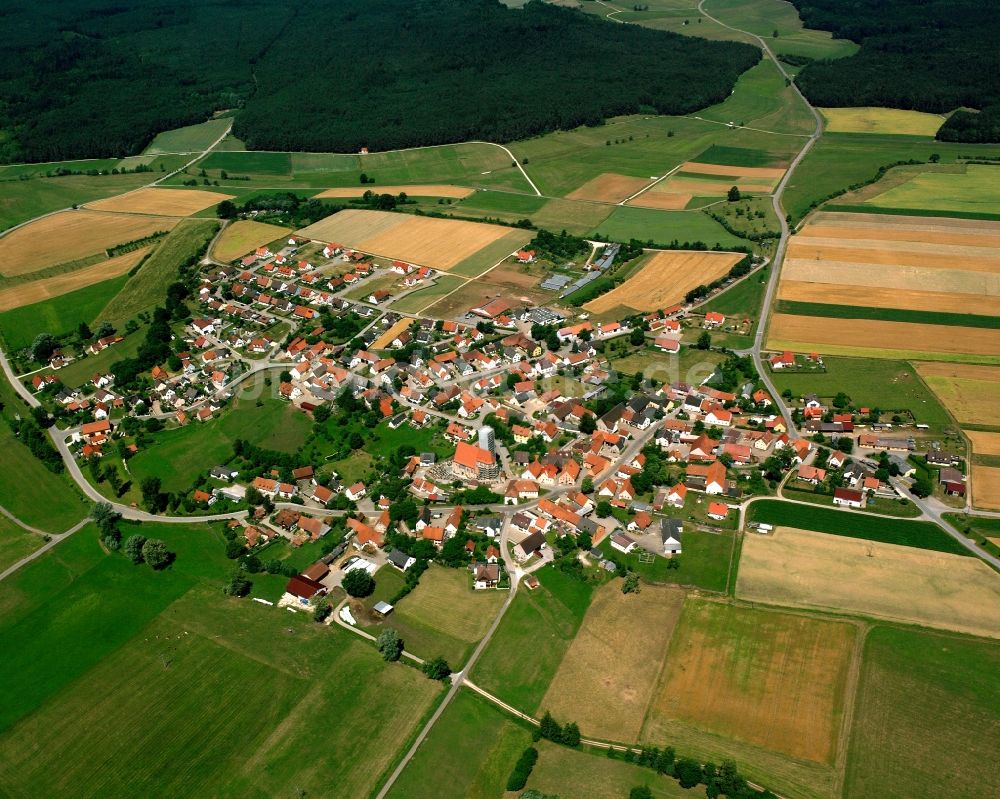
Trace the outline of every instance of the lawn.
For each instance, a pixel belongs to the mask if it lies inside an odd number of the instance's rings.
[[[534,574],[542,585],[534,590],[521,588],[472,674],[474,682],[524,712],[535,714],[550,683],[579,628],[588,607],[593,587],[548,565]]]
[[[868,633],[858,697],[848,756],[844,795],[859,799],[955,799],[963,797],[1000,794],[1000,770],[981,766],[995,761],[1000,745],[1000,648],[997,642],[881,626]]]
[[[599,224],[593,232],[593,238],[625,242],[635,239],[644,242],[651,242],[653,246],[673,244],[690,245],[701,241],[708,249],[717,245],[727,249],[739,246],[748,246],[748,242],[729,233],[710,217],[699,211],[666,211],[627,206],[616,207],[607,220]]]
[[[670,559],[658,556],[651,562],[640,561],[638,552],[625,555],[611,548],[609,538],[602,542],[601,548],[605,555],[613,555],[651,584],[674,584],[723,593],[727,591],[729,572],[735,538],[733,533],[728,531],[717,534],[688,529],[683,532],[683,552],[675,558],[681,566],[673,569],[669,568]]]
[[[487,700],[466,689],[459,692],[447,708],[389,793],[390,799],[494,799],[503,794],[510,771],[525,748],[531,744],[531,734],[526,726],[516,722]]]
[[[965,548],[932,522],[898,519],[860,513],[852,513],[832,508],[812,507],[775,500],[761,500],[753,503],[747,513],[747,520],[821,532],[961,555],[969,555]]]
[[[42,536],[28,531],[3,516],[0,516],[0,572],[40,548],[45,543]]]
[[[455,670],[463,665],[474,646],[485,634],[507,596],[507,592],[494,590],[474,591],[469,570],[432,565],[421,577],[418,587],[400,602],[385,622],[375,626],[397,629],[407,650],[425,659],[442,655]]]
[[[129,461],[129,467],[136,484],[147,476],[159,476],[164,491],[182,492],[190,488],[197,474],[227,461],[233,454],[232,443],[239,438],[266,449],[273,449],[284,452],[296,452],[304,444],[310,429],[309,419],[289,403],[272,397],[262,397],[259,405],[251,399],[237,399],[232,410],[224,411],[220,417],[204,423],[191,421],[184,427],[165,430],[155,435],[153,443]]]
[[[200,152],[206,149],[219,138],[232,122],[230,118],[216,118],[201,123],[162,132],[156,136],[143,152],[147,154],[174,153],[191,153]]]
[[[772,372],[771,377],[779,391],[790,390],[796,398],[815,392],[823,401],[830,401],[840,392],[846,393],[856,407],[880,408],[883,412],[910,411],[918,423],[927,423],[935,433],[955,424],[932,391],[928,389],[911,364],[905,361],[895,361],[860,358],[848,358],[828,356],[823,359],[826,372]]]
[[[179,267],[191,257],[197,254],[214,235],[218,227],[218,221],[198,220],[183,220],[160,242],[153,253],[108,304],[94,318],[95,322],[107,320],[119,325],[143,311],[147,311],[164,301],[167,288],[177,279]]]
[[[760,316],[767,282],[769,277],[769,269],[765,268],[742,280],[698,308],[702,311],[715,311],[728,316],[745,316],[753,319]]]
[[[59,335],[75,331],[80,322],[92,323],[107,305],[123,288],[130,279],[126,274],[46,300],[0,313],[0,333],[8,350],[15,351],[29,346],[37,334],[44,333]]]

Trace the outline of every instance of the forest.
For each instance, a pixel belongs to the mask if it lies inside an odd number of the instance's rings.
[[[855,106],[884,106],[945,114],[961,107],[982,110],[982,114],[963,110],[955,113],[937,133],[940,140],[976,142],[1000,142],[1000,17],[996,3],[979,0],[792,0],[807,27],[831,31],[835,36],[852,40],[862,45],[858,53],[844,59],[808,63],[795,80],[811,102],[822,107]]]
[[[355,151],[364,146],[376,150],[477,139],[506,141],[583,124],[599,124],[610,115],[638,112],[683,114],[717,103],[728,95],[739,75],[759,60],[759,50],[748,45],[707,41],[634,26],[616,25],[574,10],[531,1],[522,9],[510,9],[495,0],[175,0],[50,0],[44,4],[15,0],[0,7],[0,24],[6,33],[8,54],[0,69],[0,162],[119,156],[138,153],[159,131],[201,121],[222,108],[235,112],[234,132],[252,149]]]

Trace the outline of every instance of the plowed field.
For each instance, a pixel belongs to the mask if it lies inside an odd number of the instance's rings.
[[[567,199],[586,200],[617,203],[621,201],[640,190],[649,183],[649,179],[640,178],[611,173],[603,173],[566,195]]]

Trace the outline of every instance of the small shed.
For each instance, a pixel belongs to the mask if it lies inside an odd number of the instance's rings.
[[[391,613],[394,606],[384,601],[379,601],[373,606],[372,610],[375,615],[381,618],[385,617]]]

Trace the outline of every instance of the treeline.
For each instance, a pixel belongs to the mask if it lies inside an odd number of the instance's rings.
[[[978,0],[879,0],[792,0],[807,27],[831,31],[836,36],[860,43],[860,52],[847,58],[808,63],[795,80],[811,102],[819,106],[884,106],[944,114],[960,107],[982,109],[984,113],[957,112],[939,131],[938,138],[947,141],[1000,142],[1000,46],[1000,18],[995,3]]]
[[[236,109],[235,132],[253,149],[357,152],[363,146],[378,150],[479,139],[510,141],[562,128],[601,124],[608,116],[636,112],[684,114],[722,101],[741,73],[760,60],[760,51],[746,44],[711,41],[607,21],[573,10],[533,1],[522,9],[510,9],[495,0],[236,0],[225,3],[163,3],[158,0],[136,0],[95,8],[93,2],[54,0],[44,4],[22,4],[1,11],[8,55],[0,69],[0,128],[7,134],[0,143],[1,161],[41,161],[138,153],[160,131],[203,121],[216,109]],[[319,68],[289,69],[288,53],[297,53]],[[358,48],[355,56],[344,58],[344,48]]]
[[[341,204],[335,204],[316,199],[305,199],[292,192],[276,192],[254,196],[238,207],[230,200],[221,201],[217,208],[217,215],[222,219],[234,219],[240,214],[255,212],[267,216],[269,222],[282,223],[295,228],[305,227],[321,219],[343,210],[345,206]]]

